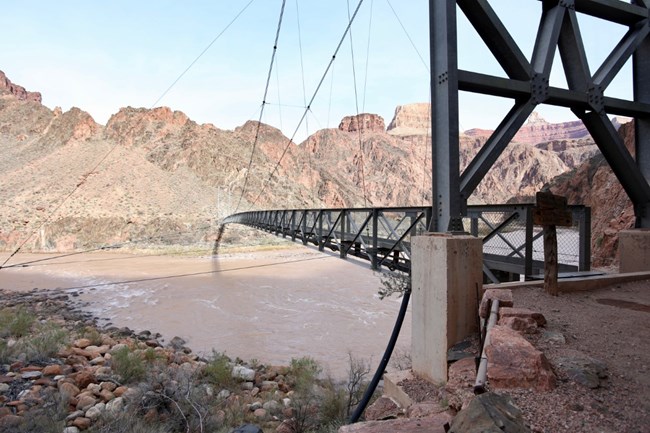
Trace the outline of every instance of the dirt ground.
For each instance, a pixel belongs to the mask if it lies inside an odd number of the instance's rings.
[[[513,290],[514,304],[518,307],[523,307],[542,312],[548,321],[545,330],[527,337],[550,360],[559,379],[557,388],[551,392],[543,393],[524,390],[507,392],[521,409],[534,432],[554,433],[559,432],[650,433],[650,280],[614,285],[602,289],[584,292],[562,293],[557,297],[548,296],[541,288],[518,288]],[[586,356],[605,363],[607,377],[600,381],[600,386],[593,389],[569,379],[566,359]]]

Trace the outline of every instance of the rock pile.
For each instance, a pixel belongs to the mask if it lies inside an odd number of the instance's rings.
[[[7,347],[0,344],[0,431],[42,431],[42,423],[59,427],[62,433],[76,433],[113,422],[122,422],[130,416],[139,417],[143,422],[157,424],[179,419],[184,431],[197,423],[202,427],[222,428],[250,421],[274,430],[291,424],[294,414],[292,402],[294,381],[289,367],[251,365],[216,354],[209,360],[194,354],[182,338],[176,337],[164,346],[159,335],[146,331],[136,334],[127,328],[98,329],[93,318],[77,311],[68,311],[68,294],[34,291],[28,293],[0,292],[0,319],[3,336],[9,332],[4,319],[9,311],[29,312],[40,326],[58,326],[72,342],[48,356],[44,352],[37,356],[30,353],[21,353],[21,337],[7,337]],[[198,422],[190,418],[191,412],[200,413]]]

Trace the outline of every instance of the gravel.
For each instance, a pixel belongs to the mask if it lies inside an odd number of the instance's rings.
[[[500,392],[510,395],[535,433],[556,433],[560,432],[585,433],[645,433],[650,432],[650,373],[650,315],[647,307],[650,306],[650,280],[610,286],[603,289],[585,292],[563,293],[556,297],[549,296],[540,288],[520,288],[513,290],[515,306],[527,308],[542,312],[547,320],[546,331],[526,336],[550,360],[559,379],[557,388],[550,392],[535,392],[531,390],[509,390]],[[589,357],[606,365],[606,378],[600,379],[600,386],[592,389],[569,377],[566,359]]]

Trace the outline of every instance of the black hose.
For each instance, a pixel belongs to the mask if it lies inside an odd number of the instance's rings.
[[[389,341],[381,361],[369,385],[365,392],[361,401],[350,418],[349,420],[349,424],[356,423],[367,406],[386,368],[392,354],[406,314],[411,292],[410,290],[406,290],[403,296],[401,306]]]

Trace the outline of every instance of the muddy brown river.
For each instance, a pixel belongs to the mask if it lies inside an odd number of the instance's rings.
[[[340,378],[346,375],[349,354],[370,361],[373,370],[381,358],[399,308],[400,299],[379,300],[377,296],[380,280],[369,268],[367,263],[345,260],[310,249],[298,247],[284,250],[230,254],[217,257],[157,256],[132,255],[101,252],[30,263],[28,267],[11,267],[0,270],[0,287],[8,289],[61,288],[82,293],[79,299],[85,303],[83,308],[101,319],[100,324],[110,323],[119,327],[127,326],[136,331],[148,330],[161,333],[166,342],[177,335],[185,339],[195,352],[208,355],[214,350],[247,360],[256,359],[263,363],[286,364],[293,358],[311,356],[320,362],[327,373]],[[410,315],[406,320],[398,344],[398,350],[406,351],[410,343]],[[45,255],[19,254],[8,265],[44,259]]]

